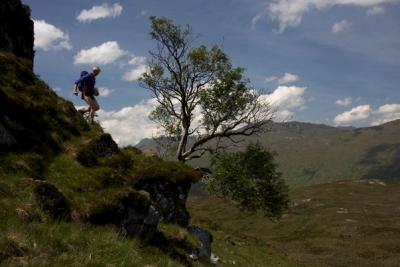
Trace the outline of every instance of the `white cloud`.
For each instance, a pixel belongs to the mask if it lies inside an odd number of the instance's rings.
[[[369,105],[360,105],[350,110],[338,115],[334,118],[334,123],[337,125],[349,125],[352,123],[364,120],[370,117],[373,111]]]
[[[140,65],[128,71],[123,75],[123,79],[127,81],[134,81],[138,80],[141,75],[148,70],[146,65]]]
[[[388,122],[393,120],[400,119],[400,104],[386,104],[381,106],[374,112],[376,117],[372,123],[372,125],[377,125]]]
[[[299,77],[297,75],[289,73],[285,73],[283,77],[278,80],[278,83],[281,85],[285,84],[289,84],[299,80]]]
[[[400,104],[386,104],[381,106],[380,106],[377,111],[378,114],[387,114],[400,113]]]
[[[34,20],[34,36],[35,38],[34,43],[35,49],[42,49],[46,51],[51,50],[71,50],[72,48],[71,43],[70,45],[69,35],[53,25],[49,24],[43,20]]]
[[[368,105],[361,105],[354,108],[341,114],[337,115],[334,119],[334,123],[337,125],[352,125],[356,124],[361,125],[379,125],[393,120],[400,119],[400,104],[386,104],[381,106],[375,110]]]
[[[122,50],[121,49],[116,41],[109,41],[97,46],[87,49],[82,49],[75,55],[74,60],[74,64],[98,64],[102,65],[112,63],[114,62],[122,56],[128,53]]]
[[[106,97],[110,95],[114,90],[110,89],[106,87],[102,87],[98,88],[99,92],[99,96],[102,97]]]
[[[157,125],[148,118],[149,114],[156,106],[158,102],[154,99],[147,99],[149,100],[144,100],[137,104],[131,107],[125,107],[117,111],[109,111],[109,112],[100,110],[98,114],[102,127],[111,134],[118,144],[122,146],[130,145],[134,145],[144,138],[148,138],[157,134]]]
[[[127,81],[133,81],[138,80],[138,79],[142,74],[148,70],[148,66],[144,63],[146,63],[146,58],[144,57],[137,56],[133,56],[131,60],[127,63],[134,66],[135,67],[128,71],[123,75],[123,79]]]
[[[343,31],[351,27],[352,23],[346,20],[341,20],[341,21],[334,23],[334,25],[332,27],[332,32],[334,33],[338,33]]]
[[[105,4],[98,6],[94,6],[91,8],[87,10],[85,9],[81,11],[77,17],[77,20],[81,22],[90,22],[94,20],[111,17],[114,18],[120,16],[122,12],[123,8],[120,4],[116,3],[112,5],[108,5],[106,2]]]
[[[386,11],[384,7],[382,6],[374,6],[370,8],[367,11],[367,15],[371,16],[376,15],[383,15],[385,12]]]
[[[265,78],[266,83],[267,82],[271,82],[274,81],[278,79],[276,76],[269,76]]]
[[[343,99],[340,99],[336,100],[336,102],[335,103],[340,106],[347,106],[351,104],[352,103],[352,99],[351,97],[347,97]]]
[[[262,19],[266,14],[266,12],[262,12],[264,13],[260,13],[253,17],[251,23],[251,27],[254,31],[256,25],[260,19]]]
[[[141,65],[146,63],[146,57],[136,56],[131,56],[133,57],[129,60],[128,64],[133,65]]]
[[[288,27],[298,26],[302,21],[304,14],[312,10],[326,10],[335,6],[356,6],[360,7],[369,8],[379,5],[387,3],[395,3],[399,0],[274,0],[268,5],[267,9],[271,17],[279,23],[279,31],[282,32]]]
[[[270,94],[265,95],[261,96],[261,100],[265,101],[271,105],[271,107],[275,113],[275,120],[279,121],[283,121],[288,120],[292,118],[294,114],[293,110],[302,110],[306,109],[306,104],[305,106],[306,101],[304,98],[304,94],[306,89],[305,87],[289,86],[279,86],[275,91]]]

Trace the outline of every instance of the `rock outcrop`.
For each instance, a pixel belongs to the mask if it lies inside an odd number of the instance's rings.
[[[55,219],[69,218],[70,210],[70,205],[68,201],[62,193],[52,184],[48,182],[44,181],[37,181],[37,185],[34,191],[36,199],[39,204],[44,211],[50,216]]]
[[[207,261],[211,259],[211,243],[213,242],[213,238],[210,232],[204,230],[199,227],[192,225],[187,228],[189,234],[193,236],[195,238],[200,242],[200,246],[198,250],[198,251],[195,252],[195,255],[199,258]]]
[[[98,225],[113,224],[119,227],[121,232],[125,236],[138,238],[145,241],[151,240],[157,232],[157,227],[160,220],[160,216],[157,210],[151,205],[151,201],[145,192],[139,192],[132,190],[130,193],[104,205],[99,205],[88,212],[88,216],[85,220],[92,224]]]
[[[99,138],[95,140],[92,145],[92,151],[96,157],[109,157],[113,155],[119,151],[119,150],[118,146],[112,138],[110,134],[104,133]]]
[[[6,151],[8,149],[12,147],[17,143],[15,139],[9,132],[2,124],[0,121],[0,149],[3,148],[2,150]]]
[[[138,190],[144,190],[148,192],[155,203],[157,209],[160,213],[164,222],[172,223],[176,223],[181,226],[186,227],[189,222],[190,216],[186,208],[186,202],[191,185],[191,183],[186,181],[181,181],[177,182],[161,180],[153,180],[149,181],[143,180],[135,184],[135,188]]]
[[[150,204],[147,208],[141,211],[133,208],[128,208],[127,216],[125,220],[123,221],[121,229],[122,229],[122,234],[129,237],[136,237],[142,240],[147,241],[151,240],[155,235],[157,231],[157,227],[160,220],[159,212],[152,206]]]
[[[30,10],[28,6],[22,4],[20,0],[0,0],[0,49],[10,52],[19,57],[26,58],[32,62],[31,69],[33,65],[34,52],[33,48],[34,42],[34,24],[30,17]]]
[[[118,152],[119,150],[118,146],[112,138],[110,134],[103,133],[98,137],[89,142],[86,146],[82,147],[77,154],[77,160],[84,166],[89,167],[94,166],[98,164],[98,158],[106,157],[110,157]]]

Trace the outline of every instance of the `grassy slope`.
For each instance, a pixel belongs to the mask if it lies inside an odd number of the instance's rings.
[[[163,176],[167,179],[190,179],[195,176],[192,170],[177,163],[164,162],[156,158],[146,157],[134,149],[128,149],[110,159],[100,159],[98,165],[89,168],[77,163],[76,154],[103,131],[97,127],[88,127],[70,103],[56,96],[47,85],[35,77],[26,66],[26,62],[8,54],[0,54],[0,86],[1,103],[6,105],[6,116],[0,118],[7,128],[22,141],[26,133],[30,133],[32,138],[7,153],[0,153],[0,266],[184,266],[175,256],[189,253],[186,247],[196,245],[185,230],[176,225],[160,225],[159,230],[166,238],[168,246],[161,248],[142,244],[138,241],[121,237],[114,225],[96,226],[84,223],[83,217],[94,210],[111,205],[121,197],[132,191],[130,186],[134,180]],[[253,241],[248,242],[243,238],[243,246],[238,250],[228,248],[220,237],[226,236],[225,232],[217,232],[214,245],[218,254],[225,261],[245,262],[252,266],[259,266],[264,262],[282,263],[288,266],[295,266],[283,255],[264,244],[255,247]],[[74,214],[71,221],[55,220],[42,211],[34,194],[34,189],[38,182],[31,178],[51,181],[68,199]],[[195,262],[193,266],[207,266],[206,263]],[[264,248],[269,249],[269,254],[264,254]],[[127,169],[125,163],[132,163]]]
[[[287,255],[290,260],[299,262],[307,266],[394,266],[399,266],[400,258],[400,196],[400,182],[366,181],[358,181],[336,182],[328,184],[311,186],[297,189],[291,192],[292,206],[289,212],[279,222],[272,222],[262,216],[242,213],[229,202],[210,197],[194,197],[189,200],[189,210],[194,216],[193,221],[212,228],[217,232],[222,229],[233,236],[242,236],[256,240],[263,244],[267,244]]]
[[[121,237],[118,233],[117,229],[111,226],[92,226],[76,221],[69,222],[53,220],[43,213],[35,199],[33,191],[36,182],[28,177],[24,170],[16,172],[0,173],[0,262],[1,266],[129,266],[182,266],[179,262],[154,247],[145,246],[137,241]],[[53,181],[72,203],[72,208],[80,212],[98,207],[107,203],[111,203],[116,195],[123,194],[127,187],[120,184],[112,186],[101,186],[101,182],[96,180],[101,170],[95,167],[85,168],[78,163],[70,152],[77,148],[81,141],[85,142],[89,135],[85,135],[66,143],[65,152],[57,154],[43,173],[42,179]],[[25,165],[25,153],[9,156]]]

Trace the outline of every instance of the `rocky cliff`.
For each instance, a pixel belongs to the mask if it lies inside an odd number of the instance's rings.
[[[34,42],[34,24],[30,17],[30,10],[28,6],[22,4],[20,0],[0,0],[0,49],[15,54],[16,56],[28,59],[31,63],[31,67],[32,69],[34,54],[33,48]]]

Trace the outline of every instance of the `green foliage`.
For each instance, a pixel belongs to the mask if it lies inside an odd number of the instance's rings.
[[[207,187],[209,191],[218,195],[232,200],[238,203],[242,209],[251,211],[262,210],[266,216],[275,217],[279,217],[288,206],[288,201],[287,188],[279,172],[277,172],[273,154],[263,148],[258,144],[251,144],[242,152],[220,154],[214,160],[214,164],[215,168],[212,176],[207,182]]]
[[[257,101],[257,95],[252,93],[247,86],[248,81],[243,76],[243,69],[239,68],[233,68],[227,63],[210,83],[213,90],[203,90],[200,94],[200,104],[202,108],[204,117],[203,118],[203,123],[207,131],[212,131],[217,127],[221,127],[223,131],[232,124],[236,122],[238,115],[244,114],[248,112],[248,106],[254,106]],[[221,120],[225,120],[225,124],[219,125]]]

